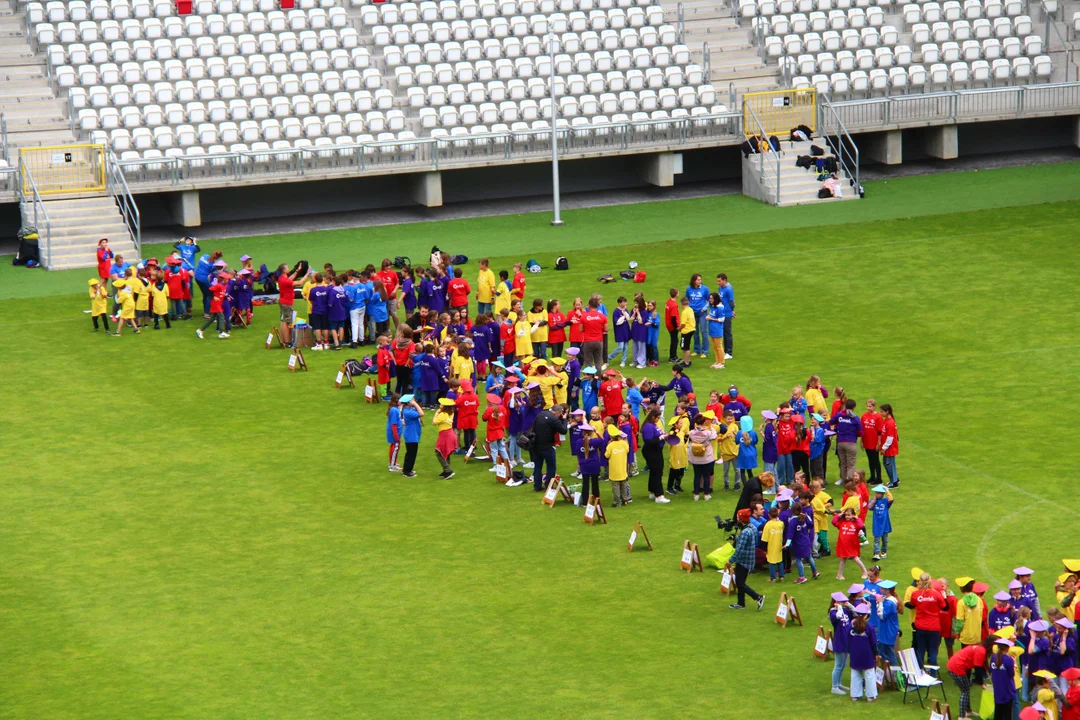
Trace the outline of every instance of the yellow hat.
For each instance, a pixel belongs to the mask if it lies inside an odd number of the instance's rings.
[[[711,410],[708,410],[701,414],[704,417],[710,420],[715,420],[716,416],[715,412]]]
[[[536,367],[546,367],[548,364],[547,360],[541,358],[531,363]]]
[[[122,288],[126,286],[126,280],[122,279],[118,279],[113,282],[113,286],[117,288]]]
[[[1065,568],[1070,571],[1076,573],[1080,573],[1080,559],[1063,559],[1062,562]]]
[[[444,407],[455,406],[456,404],[455,400],[447,398],[439,398],[439,404]]]
[[[913,580],[919,580],[921,575],[925,572],[921,568],[917,567],[913,567],[910,574]]]
[[[966,576],[960,576],[962,577],[955,578],[954,582],[961,588],[968,584],[973,582],[974,580],[973,578]]]
[[[88,285],[91,286],[97,285],[100,283],[99,279],[95,278],[88,280]]]
[[[552,359],[551,363],[557,367],[562,367],[567,362],[564,358],[558,357]]]
[[[523,358],[522,361],[523,364],[529,364],[533,363],[536,359],[535,357],[530,355]]]
[[[993,632],[997,637],[1009,639],[1013,638],[1016,634],[1015,628],[1012,626],[1005,626]]]
[[[1067,581],[1069,577],[1078,578],[1077,572],[1067,572],[1060,575],[1059,574],[1058,581],[1063,583]]]
[[[610,437],[620,437],[625,434],[616,426],[613,425],[609,427],[608,426],[607,431]]]
[[[1048,679],[1053,679],[1057,676],[1053,672],[1046,670],[1041,670],[1037,671],[1033,671],[1032,675]]]
[[[683,416],[681,416],[675,415],[677,416],[673,416],[668,422],[668,425],[673,427]]]

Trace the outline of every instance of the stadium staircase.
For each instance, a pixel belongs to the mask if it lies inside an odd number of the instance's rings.
[[[45,59],[31,48],[25,26],[25,13],[13,10],[14,0],[0,0],[0,111],[5,117],[10,154],[14,154],[18,148],[69,144],[75,142],[66,108],[66,101],[57,97],[48,80]],[[8,162],[17,163],[17,157],[11,157]]]
[[[664,8],[666,21],[682,30],[681,42],[689,47],[692,61],[707,69],[706,81],[715,86],[721,98],[727,93],[725,103],[731,108],[736,108],[743,93],[773,90],[781,87],[777,63],[766,64],[753,44],[750,29],[739,24],[729,5],[713,0],[661,0],[660,5]]]
[[[100,238],[108,238],[113,252],[124,257],[126,261],[137,262],[140,258],[134,241],[114,199],[107,194],[95,196],[51,199],[42,202],[50,222],[49,269],[57,270],[90,267],[96,266],[96,247]],[[33,211],[28,202],[23,204],[23,224],[33,224]]]
[[[837,173],[842,189],[842,198],[818,198],[818,192],[822,185],[814,171],[796,167],[796,158],[801,155],[810,155],[811,144],[826,145],[822,139],[816,140],[790,143],[783,140],[781,153],[756,154],[743,159],[743,193],[767,203],[779,206],[786,206],[849,200],[858,197],[845,166]]]

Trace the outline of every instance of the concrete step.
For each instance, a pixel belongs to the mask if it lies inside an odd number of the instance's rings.
[[[16,148],[23,147],[36,147],[71,144],[76,144],[76,139],[70,130],[70,126],[64,123],[49,123],[43,128],[37,124],[25,126],[21,125],[13,126],[9,123],[9,145]]]
[[[51,256],[51,270],[86,268],[96,267],[96,256],[97,242],[100,238],[95,237],[92,241],[88,241],[84,246],[65,248],[61,251],[54,251]],[[115,241],[110,238],[110,247],[115,254],[123,256],[126,261],[136,263],[139,259],[133,243],[129,241]]]

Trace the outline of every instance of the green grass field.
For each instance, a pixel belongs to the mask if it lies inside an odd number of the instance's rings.
[[[479,462],[440,482],[428,427],[415,480],[386,473],[383,409],[364,404],[361,390],[334,390],[336,364],[353,353],[308,353],[311,373],[288,373],[285,353],[262,348],[277,308],[258,311],[256,326],[225,341],[195,338],[193,321],[118,339],[91,332],[84,290],[93,270],[47,274],[0,267],[0,353],[4,367],[3,460],[0,586],[0,718],[703,717],[723,707],[733,717],[920,718],[929,714],[889,693],[873,707],[829,695],[829,666],[810,657],[816,627],[823,622],[837,563],[825,559],[822,579],[804,586],[771,586],[757,573],[751,585],[769,595],[768,612],[729,611],[715,572],[687,575],[677,566],[683,539],[699,543],[705,553],[723,543],[711,517],[730,514],[736,498],[720,491],[709,504],[680,496],[667,507],[648,503],[645,476],[633,479],[634,505],[609,512],[610,525],[590,528],[569,505],[546,509],[529,487],[503,488]],[[1068,420],[1080,365],[1080,303],[1073,287],[1080,268],[1074,242],[1080,215],[1080,163],[872,183],[866,201],[778,211],[737,196],[575,211],[558,231],[541,214],[220,242],[230,261],[246,251],[268,265],[300,258],[352,267],[399,253],[422,259],[433,243],[473,258],[489,253],[497,270],[533,256],[549,268],[556,254],[568,254],[572,271],[529,277],[529,296],[571,298],[601,289],[608,301],[639,286],[598,286],[594,277],[636,259],[649,274],[645,295],[659,299],[694,273],[728,272],[737,292],[736,356],[722,373],[695,366],[690,375],[699,393],[735,382],[758,408],[774,406],[813,372],[861,402],[870,395],[895,407],[901,435],[900,476],[886,576],[903,582],[912,564],[951,578],[966,573],[1001,588],[1015,565],[1030,564],[1046,606],[1062,557],[1076,557],[1079,534],[1070,472],[1080,458]],[[782,629],[771,621],[779,589],[794,592],[807,626]],[[657,550],[628,553],[625,543],[635,520],[643,522]]]

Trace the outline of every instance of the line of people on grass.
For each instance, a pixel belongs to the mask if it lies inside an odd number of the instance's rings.
[[[1080,559],[1064,559],[1064,570],[1053,583],[1056,605],[1045,607],[1033,581],[1034,570],[1023,565],[1013,569],[1014,579],[988,599],[989,585],[967,576],[954,578],[955,594],[946,578],[935,579],[920,568],[911,568],[911,584],[900,593],[897,581],[882,579],[880,567],[871,567],[864,581],[832,595],[829,612],[835,661],[832,673],[832,693],[873,701],[878,694],[874,671],[880,661],[900,683],[914,679],[902,672],[897,650],[903,634],[902,625],[909,625],[913,661],[928,674],[943,676],[937,658],[943,640],[947,656],[944,669],[959,691],[959,718],[973,717],[970,694],[973,685],[983,686],[983,718],[991,709],[995,720],[1035,719],[1070,720],[1080,719],[1080,659],[1075,626]],[[842,684],[843,669],[850,664],[850,689]],[[910,615],[910,622],[902,622],[901,615]]]

